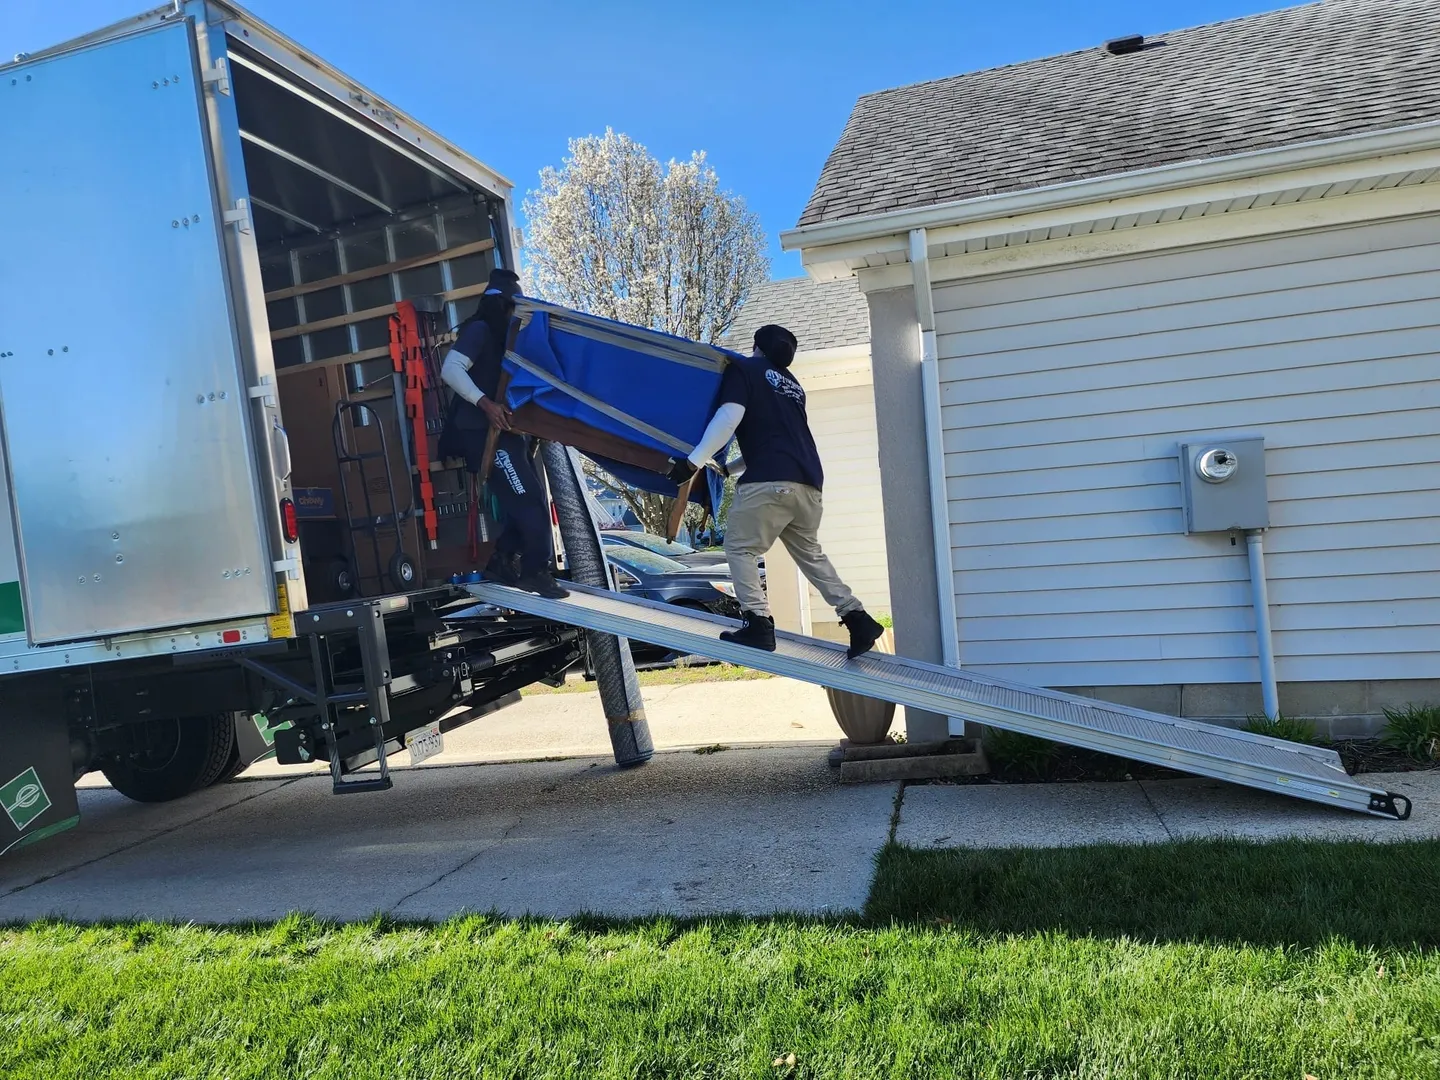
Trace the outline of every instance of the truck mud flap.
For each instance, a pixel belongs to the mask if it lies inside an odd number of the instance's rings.
[[[69,735],[59,694],[39,694],[22,685],[0,696],[0,730],[4,730],[0,750],[0,853],[44,839],[77,824],[79,819]]]

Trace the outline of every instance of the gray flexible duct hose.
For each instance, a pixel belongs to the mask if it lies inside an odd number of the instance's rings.
[[[557,443],[544,442],[541,453],[556,510],[571,576],[578,584],[614,590],[609,565],[604,555],[598,526],[585,495],[583,472],[577,452]],[[642,764],[650,759],[654,751],[628,640],[587,631],[590,656],[610,734],[615,761],[622,767]]]

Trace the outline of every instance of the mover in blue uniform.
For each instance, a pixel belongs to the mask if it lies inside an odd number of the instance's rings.
[[[674,463],[669,479],[682,484],[735,437],[738,441],[745,465],[728,518],[724,546],[743,615],[742,628],[721,634],[725,640],[773,652],[776,646],[774,623],[760,575],[759,562],[778,539],[784,545],[804,575],[836,611],[850,635],[849,657],[856,657],[870,650],[884,630],[843,582],[817,542],[822,513],[823,470],[808,423],[805,391],[789,370],[799,343],[794,334],[782,326],[770,324],[756,330],[752,357],[730,363],[722,377],[715,414],[689,460]]]
[[[443,361],[441,379],[455,393],[439,446],[442,457],[465,458],[470,473],[481,473],[487,437],[492,426],[500,430],[489,483],[505,514],[505,525],[484,576],[556,600],[569,594],[553,577],[554,557],[550,515],[544,487],[531,462],[531,440],[512,430],[510,410],[496,396],[516,296],[520,295],[518,276],[511,270],[493,270],[475,314],[460,327],[456,340]]]

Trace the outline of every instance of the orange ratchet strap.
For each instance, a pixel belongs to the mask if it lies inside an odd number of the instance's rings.
[[[411,301],[400,301],[396,313],[390,317],[390,352],[394,371],[403,377],[405,414],[412,426],[415,463],[419,473],[419,489],[426,535],[432,549],[437,546],[438,522],[430,464],[429,444],[424,406],[424,393],[429,383],[422,354],[417,311]]]

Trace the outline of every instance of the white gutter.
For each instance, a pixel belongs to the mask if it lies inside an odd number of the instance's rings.
[[[781,233],[782,248],[787,251],[841,244],[926,229],[1007,218],[1040,211],[1102,202],[1178,188],[1204,185],[1356,160],[1440,148],[1440,121],[1178,164],[1000,194],[803,226]]]
[[[946,666],[959,668],[958,631],[945,470],[942,409],[932,289],[930,279],[927,236],[924,229],[915,229],[909,235],[910,259],[913,268],[915,300],[921,347],[921,370],[931,518],[943,661]]]

